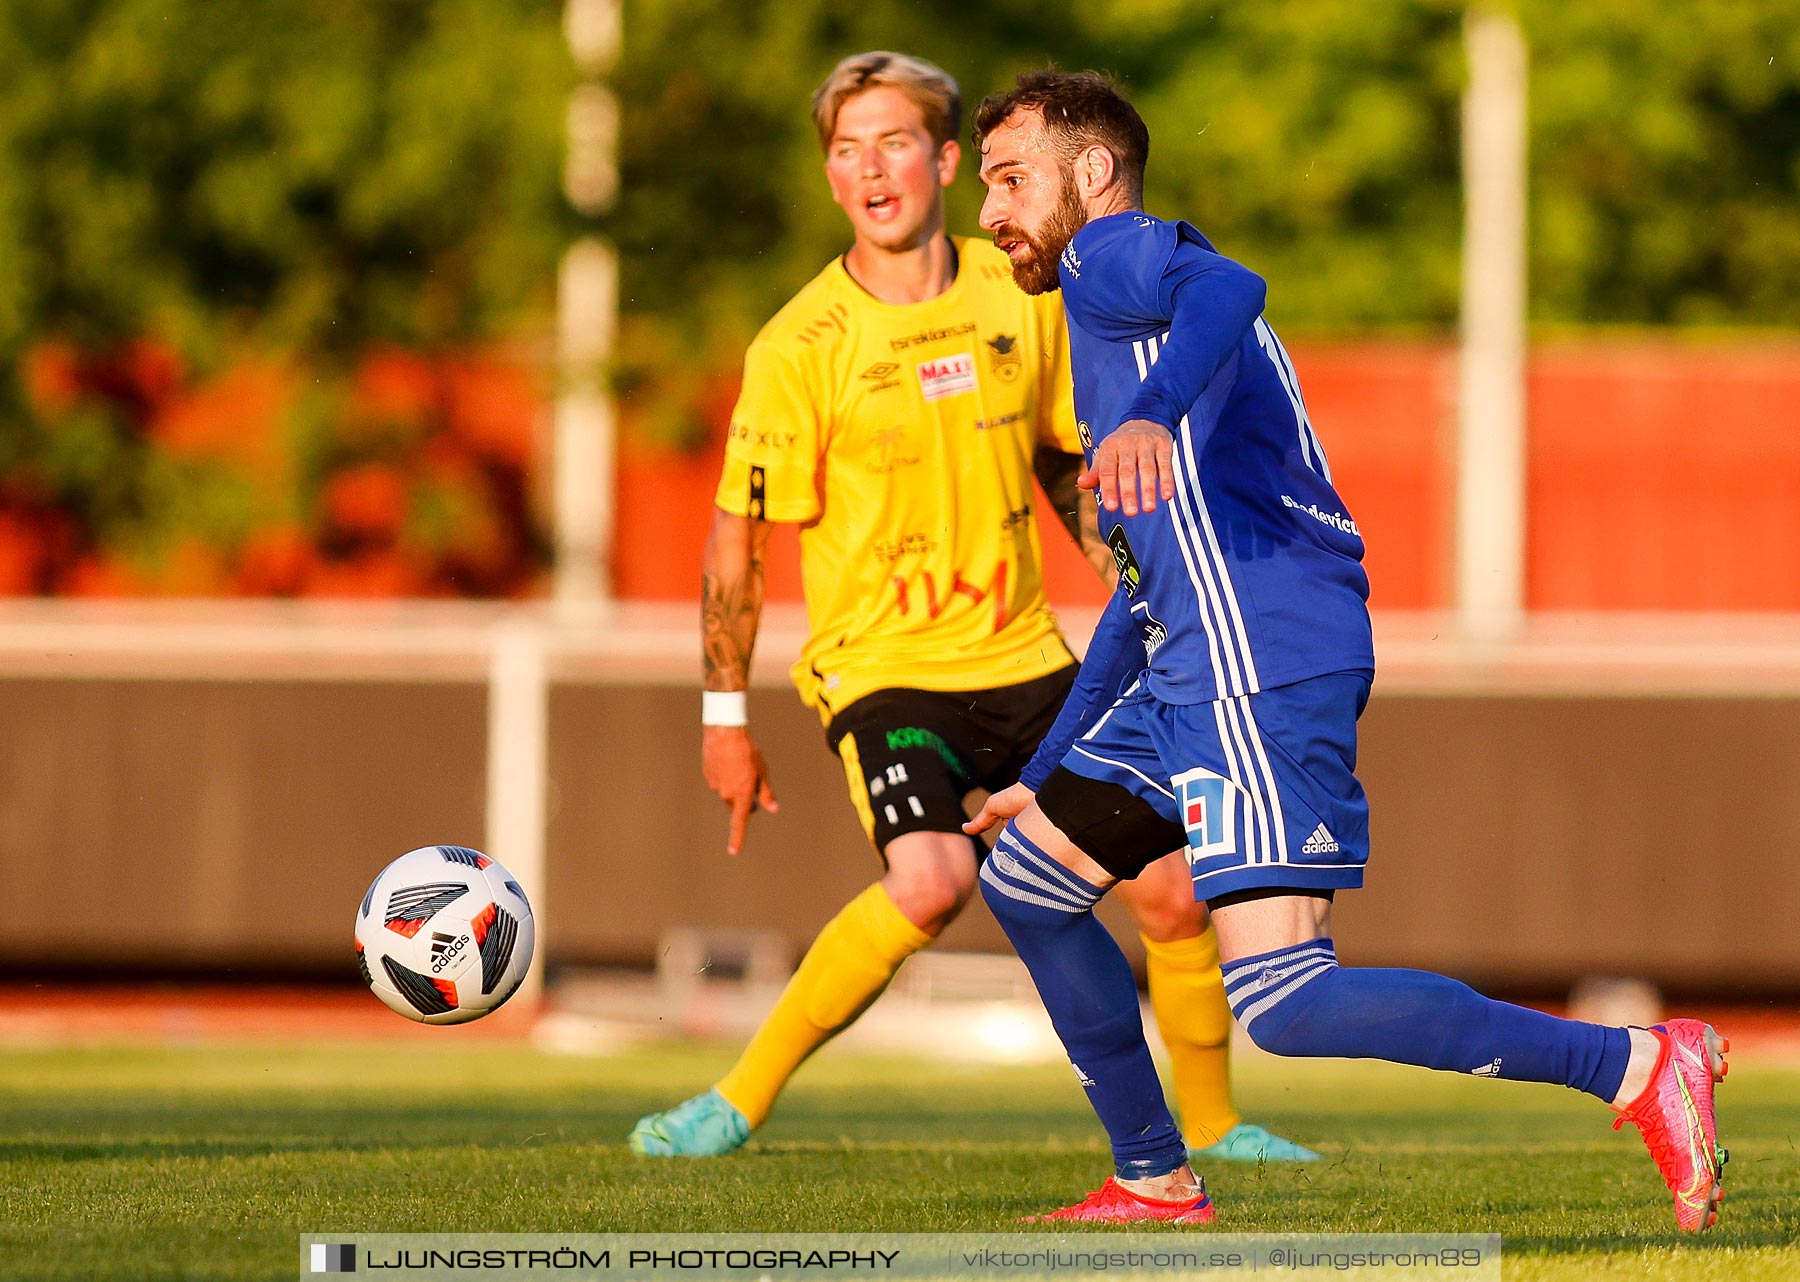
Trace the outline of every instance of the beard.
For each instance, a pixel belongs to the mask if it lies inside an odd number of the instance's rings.
[[[1039,295],[1059,287],[1058,262],[1065,248],[1087,220],[1085,210],[1071,176],[1065,175],[1057,204],[1034,235],[1015,224],[1007,224],[995,232],[995,241],[1012,240],[1021,243],[1031,252],[1024,258],[1012,260],[1012,273],[1019,288],[1028,294]]]

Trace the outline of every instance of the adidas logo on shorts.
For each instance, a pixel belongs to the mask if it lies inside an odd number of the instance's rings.
[[[1338,853],[1341,848],[1338,842],[1329,832],[1322,822],[1314,830],[1302,847],[1302,854],[1321,854]]]

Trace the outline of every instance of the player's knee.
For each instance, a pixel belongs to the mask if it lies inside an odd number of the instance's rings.
[[[1139,929],[1146,938],[1157,943],[1168,943],[1198,937],[1205,928],[1204,908],[1192,899],[1191,887],[1180,887],[1177,894],[1161,894],[1131,902],[1132,915]]]
[[[1338,968],[1334,949],[1329,939],[1320,939],[1255,958],[1228,963],[1222,968],[1227,998],[1235,1018],[1261,1050],[1284,1056],[1305,1057],[1323,1053],[1306,1017],[1331,989],[1330,977]]]
[[[949,879],[939,876],[916,877],[888,889],[902,915],[926,933],[936,936],[958,915],[966,903],[971,890],[971,886],[959,886]]]
[[[1178,853],[1151,862],[1136,878],[1120,883],[1117,892],[1127,905],[1140,932],[1148,940],[1155,943],[1172,943],[1195,938],[1204,932],[1208,921],[1205,905],[1194,900],[1194,886],[1186,860]]]
[[[973,892],[976,876],[975,862],[971,851],[966,853],[939,852],[937,857],[893,859],[890,851],[890,868],[884,884],[901,913],[921,929],[935,936],[959,914]]]
[[[983,899],[998,920],[1004,924],[1012,899],[1001,884],[989,876],[987,867],[984,865],[979,881],[979,891]]]
[[[1062,929],[1090,913],[1105,891],[1087,883],[1049,857],[1017,829],[1015,822],[1009,820],[980,872],[981,892],[995,917],[1011,936],[1015,927],[1028,928],[1052,925]]]

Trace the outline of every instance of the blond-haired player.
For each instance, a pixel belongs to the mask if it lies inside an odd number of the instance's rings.
[[[731,809],[728,851],[738,854],[753,810],[777,806],[763,758],[746,725],[744,692],[763,601],[763,555],[773,522],[798,523],[810,636],[792,677],[842,761],[854,806],[887,871],[824,926],[766,1021],[716,1088],[636,1124],[630,1146],[646,1156],[713,1156],[742,1146],[801,1062],[873,1003],[905,958],[926,945],[962,910],[974,887],[983,848],[961,832],[966,794],[1010,786],[1059,710],[1076,668],[1043,595],[1033,472],[1097,569],[1110,580],[1116,572],[1090,505],[1076,502],[1081,444],[1073,417],[1064,320],[1057,296],[1032,298],[1015,287],[1007,258],[989,243],[946,235],[941,194],[957,173],[962,106],[956,82],[934,65],[895,53],[871,52],[844,59],[815,94],[814,112],[832,195],[849,220],[855,241],[769,322],[749,349],[704,561],[704,778]],[[1308,1160],[1316,1154],[1240,1120],[1231,1102],[1225,1053],[1230,1024],[1214,938],[1177,856],[1121,889],[1146,943],[1153,1008],[1173,1061],[1176,1096],[1189,1142],[1216,1158]]]

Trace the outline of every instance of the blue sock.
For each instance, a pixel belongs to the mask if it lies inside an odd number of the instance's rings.
[[[1628,1030],[1567,1020],[1483,997],[1461,982],[1430,972],[1401,969],[1338,967],[1331,939],[1235,960],[1223,967],[1227,995],[1235,1016],[1260,1047],[1282,1055],[1378,1059],[1482,1076],[1562,1084],[1611,1102],[1619,1090],[1631,1052]]]
[[[1170,1114],[1143,1033],[1136,982],[1125,956],[1091,910],[1105,893],[1047,857],[1008,822],[981,872],[982,894],[1031,973],[1050,1018],[1109,1137],[1119,1178],[1140,1179],[1171,1173],[1186,1163],[1185,1145]]]

